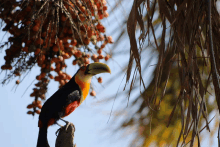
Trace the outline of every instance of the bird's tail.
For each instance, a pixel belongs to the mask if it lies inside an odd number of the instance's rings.
[[[39,127],[39,132],[37,144],[37,147],[50,147],[48,143],[47,136],[47,126],[41,126],[43,127]]]

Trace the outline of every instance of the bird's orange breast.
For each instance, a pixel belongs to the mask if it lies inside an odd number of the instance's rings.
[[[81,96],[80,104],[85,100],[89,92],[90,88],[90,82],[86,82],[81,80],[77,77],[76,76],[75,81],[79,86],[81,90],[82,93]]]

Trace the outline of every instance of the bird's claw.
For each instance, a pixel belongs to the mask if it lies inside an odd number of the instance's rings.
[[[66,132],[70,124],[70,122],[67,122],[65,128],[65,130]]]
[[[61,127],[63,127],[63,126],[56,122],[57,125]]]
[[[64,121],[66,124],[67,125],[63,127],[65,127],[65,130],[66,132],[71,123],[65,120],[64,120],[61,118],[60,120]],[[74,125],[74,129],[75,131],[75,127]]]
[[[58,136],[59,131],[60,133],[61,128],[59,128],[55,133],[56,136]]]

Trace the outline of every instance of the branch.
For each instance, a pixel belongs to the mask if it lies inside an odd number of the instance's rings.
[[[75,127],[71,122],[69,126],[68,125],[64,125],[66,126],[59,128],[61,129],[58,129],[56,134],[58,133],[55,145],[55,147],[76,147],[76,145],[74,143],[74,137]]]

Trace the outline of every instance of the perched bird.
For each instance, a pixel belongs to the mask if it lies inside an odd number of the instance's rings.
[[[68,83],[54,93],[44,104],[41,110],[41,112],[39,116],[39,123],[38,121],[39,133],[38,138],[37,147],[49,147],[48,141],[47,138],[47,128],[52,125],[56,123],[59,119],[61,119],[66,116],[67,116],[71,113],[84,101],[87,96],[89,92],[91,80],[92,76],[93,76],[100,73],[111,73],[111,71],[109,67],[105,64],[101,63],[92,63],[86,66],[82,66],[76,73]]]

